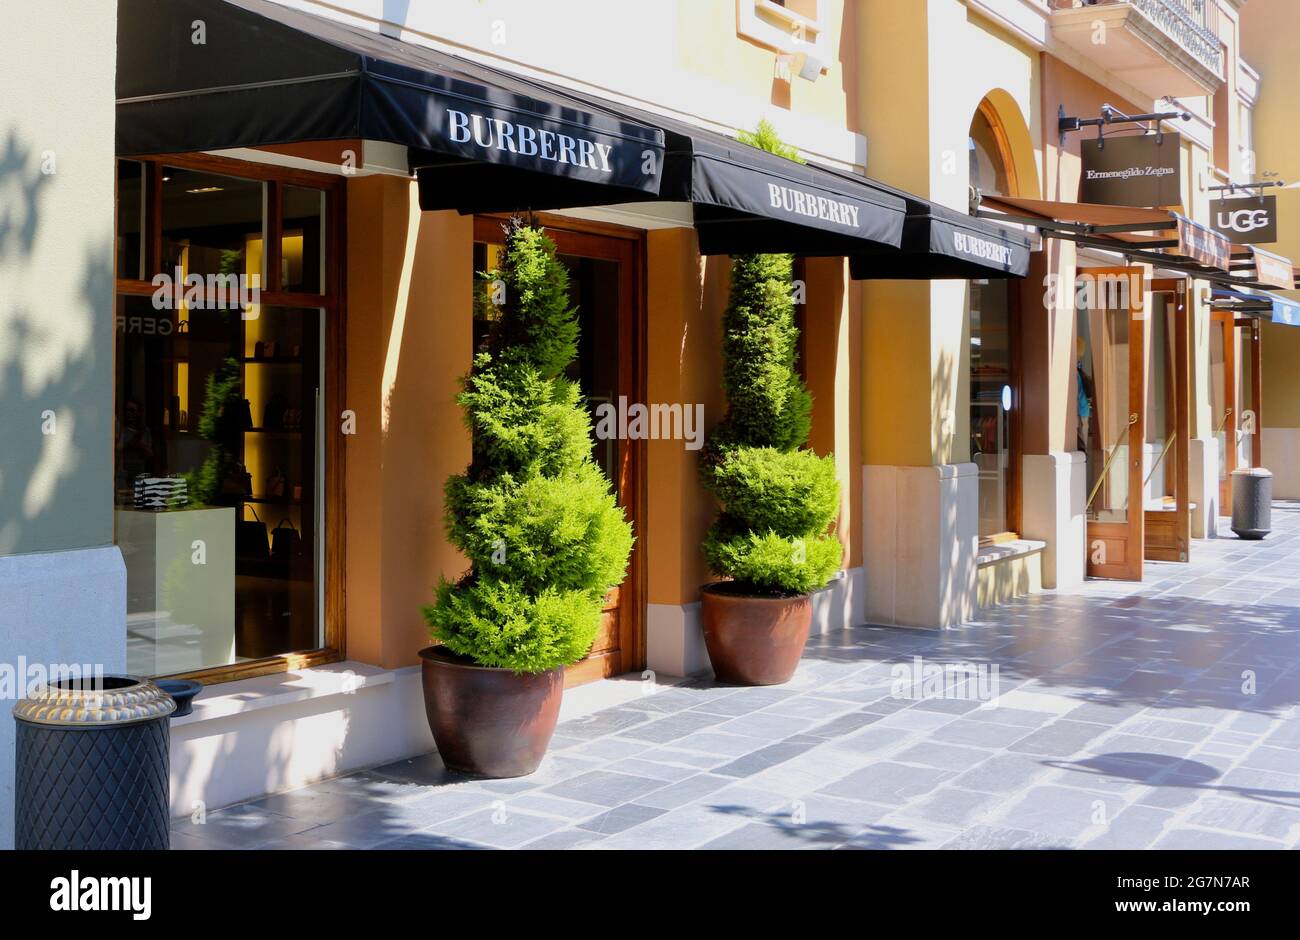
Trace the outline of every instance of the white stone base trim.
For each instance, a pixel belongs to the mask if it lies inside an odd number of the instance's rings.
[[[1217,538],[1217,520],[1219,513],[1219,448],[1217,439],[1191,438],[1189,449],[1189,482],[1191,501],[1196,504],[1191,514],[1190,534],[1192,538]]]
[[[711,672],[711,666],[703,640],[700,601],[681,605],[647,604],[647,669],[660,677],[682,677]],[[819,635],[865,622],[866,579],[862,566],[840,571],[827,587],[813,595],[810,635]]]
[[[1086,576],[1086,472],[1085,455],[1081,452],[1054,452],[1044,455],[1024,454],[1022,465],[1022,508],[1021,535],[1028,539],[1040,540],[1046,543],[1042,560],[1043,587],[1050,589],[1068,589],[1082,585]]]
[[[865,574],[862,566],[850,569],[841,570],[825,589],[814,594],[812,600],[812,622],[810,634],[815,636],[824,634],[847,627],[865,623]]]
[[[700,603],[697,601],[683,605],[661,604],[647,604],[646,619],[646,641],[647,667],[658,675],[673,676],[687,676],[709,671],[710,666],[702,635]]]
[[[865,615],[867,622],[933,628],[947,627],[973,618],[976,608],[976,554],[978,539],[978,470],[974,463],[922,467],[875,465],[864,466],[864,525]]]
[[[436,748],[425,717],[420,666],[389,670],[354,662],[345,662],[294,672],[226,683],[208,688],[195,701],[194,714],[171,722],[171,812],[174,817],[191,816],[200,802],[206,811],[292,789],[334,776],[431,752]],[[672,687],[673,681],[633,674],[565,689],[560,717],[563,722]]]
[[[0,556],[0,661],[16,671],[22,656],[28,664],[55,665],[85,664],[110,674],[126,672],[126,572],[120,551],[114,546],[77,550]],[[12,698],[0,701],[0,849],[13,848],[15,725],[10,715],[15,702]]]
[[[1300,428],[1276,427],[1264,426],[1263,431],[1262,454],[1263,465],[1273,473],[1273,497],[1277,499],[1300,499]],[[1232,507],[1226,507],[1226,511],[1230,513]]]

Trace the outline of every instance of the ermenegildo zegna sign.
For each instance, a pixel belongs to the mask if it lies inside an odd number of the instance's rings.
[[[1085,203],[1141,207],[1178,206],[1183,202],[1180,164],[1181,136],[1174,132],[1166,132],[1158,138],[1156,134],[1106,137],[1102,148],[1095,140],[1084,140],[1081,147],[1082,166],[1079,201]]]
[[[1225,236],[1234,244],[1263,244],[1277,241],[1277,204],[1275,196],[1268,195],[1260,197],[1229,198],[1210,201],[1210,223],[1214,230]]]
[[[658,174],[661,152],[647,141],[620,138],[559,122],[552,122],[507,112],[484,112],[446,107],[444,113],[441,136],[446,149],[477,161],[509,165],[521,168],[615,185],[643,187],[646,180]]]

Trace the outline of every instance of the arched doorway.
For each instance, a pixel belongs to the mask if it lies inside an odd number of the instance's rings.
[[[1020,383],[1018,294],[1012,281],[999,279],[975,279],[970,281],[969,352],[970,453],[979,473],[979,537],[982,545],[1014,537],[1020,527]],[[1019,194],[1016,171],[1007,134],[992,104],[985,98],[974,115],[968,133],[969,179],[973,206],[982,197]]]

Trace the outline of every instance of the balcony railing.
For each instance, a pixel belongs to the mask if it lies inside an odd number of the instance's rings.
[[[1052,0],[1052,9],[1068,9],[1092,6],[1107,6],[1122,3],[1131,6],[1153,23],[1203,66],[1222,78],[1222,49],[1218,35],[1219,21],[1219,9],[1215,0]]]

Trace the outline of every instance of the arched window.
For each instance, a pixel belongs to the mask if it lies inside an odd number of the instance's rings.
[[[983,102],[971,123],[968,139],[970,185],[985,195],[1013,195],[1014,177],[1006,136],[987,102]]]

